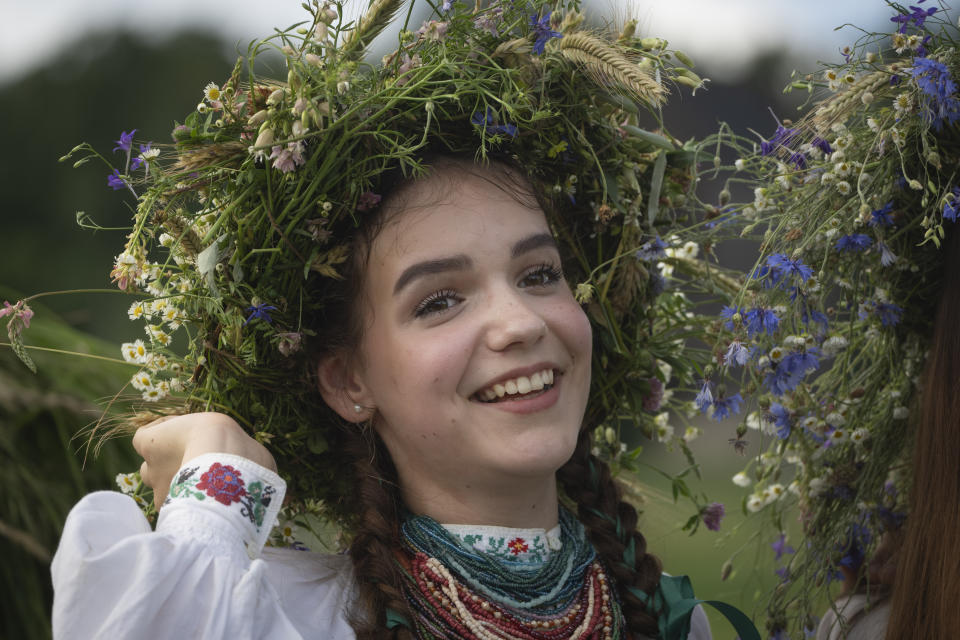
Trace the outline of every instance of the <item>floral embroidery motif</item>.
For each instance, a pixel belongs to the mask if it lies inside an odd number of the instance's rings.
[[[239,503],[240,513],[258,528],[262,527],[266,513],[276,492],[276,487],[257,480],[246,485],[239,470],[231,466],[214,462],[207,471],[197,476],[200,467],[186,467],[175,478],[170,488],[165,505],[178,498],[192,498],[203,502],[209,497],[228,508]]]
[[[467,548],[472,548],[495,557],[502,561],[511,563],[530,564],[541,564],[546,562],[551,552],[546,534],[530,530],[522,530],[527,535],[515,535],[510,536],[496,535],[482,530],[470,532],[455,527],[448,530]]]
[[[507,545],[513,555],[518,555],[521,553],[527,552],[529,549],[529,545],[525,542],[523,538],[517,537],[507,543]]]
[[[228,465],[222,465],[218,463],[213,463],[209,470],[202,474],[200,482],[196,484],[196,489],[205,491],[208,496],[227,506],[234,502],[239,502],[247,493],[240,472]]]

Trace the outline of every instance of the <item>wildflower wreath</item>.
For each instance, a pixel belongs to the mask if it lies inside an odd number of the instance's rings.
[[[137,154],[133,132],[123,132],[114,151],[126,160],[108,176],[108,186],[137,198],[133,227],[111,273],[118,287],[139,297],[129,308],[130,319],[145,322],[146,338],[123,345],[124,359],[142,366],[129,383],[142,394],[144,411],[217,410],[229,413],[272,451],[289,482],[294,501],[349,526],[347,463],[337,449],[339,423],[314,390],[315,331],[329,306],[326,283],[341,278],[357,220],[377,209],[382,175],[391,171],[414,177],[424,172],[423,155],[438,151],[486,160],[501,156],[526,170],[547,206],[549,221],[570,259],[566,274],[595,326],[594,368],[587,423],[597,431],[597,452],[624,467],[640,450],[625,454],[620,429],[635,427],[648,436],[669,439],[689,455],[685,440],[666,428],[667,409],[680,404],[672,389],[691,389],[709,353],[683,351],[683,340],[699,333],[687,289],[734,293],[740,286],[707,261],[717,229],[697,222],[701,204],[694,193],[699,159],[714,159],[715,151],[695,142],[682,144],[661,130],[660,107],[670,90],[702,85],[683,53],[669,51],[664,40],[636,36],[634,22],[611,36],[583,28],[577,2],[468,4],[447,0],[419,29],[411,30],[412,5],[406,8],[397,48],[375,66],[363,60],[365,48],[403,6],[401,0],[374,0],[363,17],[349,21],[338,3],[304,5],[310,19],[252,46],[223,85],[208,84],[198,108],[173,130],[173,146],[140,145]],[[267,50],[281,54],[288,73],[283,82],[255,76],[253,62]],[[689,490],[681,477],[677,486],[717,525],[717,508]],[[82,163],[102,155],[84,143],[71,152]],[[670,289],[658,263],[675,284]]]
[[[768,610],[770,631],[777,637],[799,637],[827,604],[823,589],[845,569],[860,576],[883,531],[897,528],[906,516],[905,487],[909,480],[908,430],[941,286],[942,244],[946,226],[956,223],[959,205],[960,97],[955,79],[960,67],[956,27],[942,20],[939,8],[893,5],[895,34],[867,33],[844,51],[844,62],[790,85],[824,97],[796,124],[785,122],[736,166],[756,178],[755,201],[742,211],[752,221],[745,231],[761,238],[761,257],[736,304],[723,308],[716,354],[721,366],[716,380],[704,384],[697,401],[703,403],[724,376],[732,377],[758,409],[746,416],[733,441],[740,444],[750,427],[760,430],[769,446],[733,482],[753,490],[744,500],[745,510],[766,515],[778,534],[773,546],[782,581],[771,597]],[[790,547],[785,536],[789,514],[800,511],[806,544]]]

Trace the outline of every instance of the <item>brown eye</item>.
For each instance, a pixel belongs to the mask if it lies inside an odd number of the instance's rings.
[[[440,290],[431,294],[421,301],[414,310],[414,314],[417,318],[445,312],[464,300],[452,290]]]
[[[519,285],[521,287],[544,287],[549,286],[563,279],[563,275],[560,269],[554,265],[546,264],[541,264],[526,273],[521,279]]]

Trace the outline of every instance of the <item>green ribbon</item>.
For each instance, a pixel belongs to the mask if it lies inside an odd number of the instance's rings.
[[[386,608],[386,625],[387,629],[392,630],[399,627],[408,629],[412,629],[408,619],[403,615],[397,611],[391,608]]]
[[[688,576],[674,576],[662,575],[659,586],[653,596],[652,610],[659,612],[659,640],[686,640],[689,634],[691,614],[697,605],[704,604],[712,606],[724,616],[737,632],[741,640],[761,640],[760,634],[749,618],[742,611],[731,605],[718,601],[701,600],[696,598]],[[649,606],[650,602],[646,593],[633,587],[628,587],[631,592]]]

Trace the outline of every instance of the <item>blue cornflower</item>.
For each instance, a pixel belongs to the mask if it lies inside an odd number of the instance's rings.
[[[119,145],[112,150],[115,152],[120,149],[125,152],[130,152],[134,134],[138,130],[134,129],[129,132],[122,132],[119,140],[115,141]]]
[[[752,337],[760,333],[765,332],[770,336],[779,328],[779,319],[776,314],[772,309],[758,308],[747,311],[743,318],[747,329],[748,337]]]
[[[776,427],[777,436],[783,441],[791,434],[791,422],[789,410],[779,403],[771,403],[770,407],[764,418],[769,422],[773,422]]]
[[[836,244],[836,250],[841,251],[861,251],[870,247],[873,241],[864,234],[850,234],[841,237]]]
[[[789,155],[788,162],[796,166],[796,168],[801,170],[806,169],[807,164],[806,157],[802,152],[797,151]]]
[[[848,530],[846,535],[847,539],[844,546],[841,550],[844,554],[839,562],[840,565],[855,571],[861,567],[864,559],[864,550],[870,543],[872,537],[868,529],[860,523],[854,523]]]
[[[876,247],[881,253],[881,265],[885,267],[891,265],[897,261],[897,257],[889,247],[883,241],[879,241],[876,243]]]
[[[779,362],[774,370],[766,374],[764,383],[770,392],[778,397],[795,389],[809,372],[818,368],[819,362],[812,349],[805,352],[794,352],[787,355]]]
[[[646,242],[637,250],[635,255],[638,260],[643,260],[649,262],[666,257],[665,249],[669,246],[657,235],[655,238]]]
[[[960,119],[960,101],[956,96],[957,86],[951,77],[948,68],[941,62],[925,57],[915,57],[913,66],[907,69],[925,96],[926,104],[926,116],[932,124],[935,130],[940,130],[945,122],[952,124]]]
[[[886,327],[897,325],[901,320],[903,309],[897,305],[892,303],[882,301],[868,300],[860,305],[858,316],[861,319],[866,319],[871,315],[875,315],[880,321],[882,326]]]
[[[530,16],[530,26],[535,35],[535,40],[532,51],[535,55],[542,55],[547,41],[553,38],[562,38],[562,33],[554,31],[550,28],[550,20],[551,12],[547,12],[542,18],[538,18],[535,14]]]
[[[868,224],[871,226],[893,226],[894,222],[891,215],[893,208],[893,201],[887,203],[879,209],[871,211],[871,219]]]
[[[813,138],[810,144],[814,147],[819,149],[825,154],[830,154],[834,151],[828,141],[823,138],[817,136]]]
[[[735,366],[741,366],[745,365],[749,358],[751,352],[738,340],[734,340],[730,344],[724,356],[724,362],[729,363]]]
[[[777,540],[770,545],[775,553],[775,561],[779,561],[784,554],[791,554],[795,553],[795,549],[786,543],[786,534],[781,534]]]
[[[502,133],[511,137],[515,137],[518,132],[516,125],[508,123],[503,125],[494,124],[496,117],[491,107],[486,107],[486,116],[478,112],[474,112],[471,118],[471,122],[475,125],[483,128],[485,132],[492,134]]]
[[[120,190],[126,188],[127,184],[124,179],[120,175],[119,169],[114,169],[112,173],[108,175],[107,182],[108,186],[115,190]]]
[[[894,326],[900,322],[903,311],[903,309],[897,305],[890,303],[880,302],[876,304],[875,314],[879,317],[882,326]]]
[[[711,388],[712,384],[709,380],[705,380],[700,391],[697,395],[694,402],[697,407],[702,413],[706,413],[713,402],[713,396]]]
[[[724,327],[729,330],[734,330],[734,323],[733,316],[743,314],[743,309],[736,306],[724,306],[719,315],[726,320]]]
[[[731,396],[723,398],[714,398],[712,405],[713,410],[712,418],[718,422],[724,420],[728,417],[740,412],[740,406],[743,401],[741,394],[737,393]]]
[[[811,322],[813,322],[821,325],[823,332],[826,332],[829,327],[829,318],[823,313],[814,309],[804,306],[801,315],[801,321],[806,327]]]
[[[791,142],[797,133],[797,129],[793,129],[778,125],[774,135],[767,141],[761,141],[761,155],[765,156],[770,154],[780,146],[785,146]]]
[[[804,284],[813,274],[813,270],[798,259],[791,259],[781,252],[769,256],[765,264],[757,273],[758,278],[766,278],[765,286],[770,287],[780,286],[785,289],[791,284],[792,279],[796,277]]]
[[[951,191],[953,195],[953,199],[947,199],[944,205],[942,213],[944,219],[955,223],[960,212],[960,188],[954,186]]]
[[[245,326],[255,319],[261,319],[268,323],[272,323],[272,319],[269,314],[269,312],[278,309],[274,306],[265,304],[266,303],[260,303],[262,304],[253,305],[247,308],[247,310],[250,314],[244,323]]]

